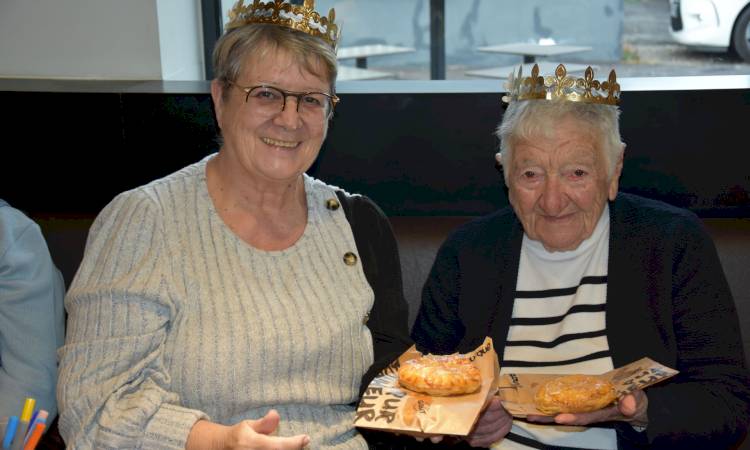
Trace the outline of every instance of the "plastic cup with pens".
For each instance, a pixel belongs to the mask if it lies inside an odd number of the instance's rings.
[[[44,410],[40,410],[34,411],[35,401],[33,398],[26,398],[24,402],[22,411],[20,416],[13,416],[6,418],[0,418],[0,435],[2,438],[2,449],[19,450],[34,450],[40,439],[46,427],[46,422],[48,418],[48,412]]]

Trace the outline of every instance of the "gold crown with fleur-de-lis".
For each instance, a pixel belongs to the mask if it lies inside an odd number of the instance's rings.
[[[323,39],[335,49],[339,38],[339,27],[335,23],[335,10],[331,8],[327,16],[322,16],[314,10],[314,0],[304,0],[303,5],[293,5],[283,0],[277,0],[267,1],[255,0],[250,4],[244,6],[244,0],[238,0],[228,13],[229,21],[225,26],[226,31],[249,24],[259,23],[276,25],[291,28]]]
[[[529,77],[522,77],[522,66],[519,67],[517,74],[511,73],[505,85],[507,92],[502,98],[505,103],[524,100],[562,100],[587,103],[610,105],[618,105],[620,98],[620,86],[617,82],[615,70],[611,70],[607,81],[601,82],[594,79],[594,71],[590,66],[585,70],[583,78],[576,78],[567,74],[567,70],[563,64],[558,65],[553,76],[543,77],[539,75],[539,66],[535,63]]]

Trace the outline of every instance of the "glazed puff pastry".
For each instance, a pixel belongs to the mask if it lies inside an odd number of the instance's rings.
[[[584,375],[567,375],[550,380],[543,384],[535,394],[535,405],[538,410],[545,414],[572,413],[580,413],[594,411],[609,405],[617,398],[614,386],[608,381],[594,376]]]
[[[428,354],[421,357],[406,361],[398,370],[399,381],[400,385],[415,392],[419,392],[434,396],[444,396],[468,394],[476,391],[481,387],[482,379],[480,372],[465,355],[458,354],[441,356]]]

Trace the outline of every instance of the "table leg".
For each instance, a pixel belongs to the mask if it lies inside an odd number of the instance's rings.
[[[360,58],[356,58],[356,67],[364,69],[368,68],[367,67],[367,58],[365,57],[358,57]]]

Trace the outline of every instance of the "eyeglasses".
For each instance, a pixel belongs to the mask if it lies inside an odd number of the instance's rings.
[[[339,99],[336,95],[319,92],[301,92],[287,91],[273,86],[263,85],[248,87],[240,86],[233,82],[229,83],[237,87],[246,93],[245,102],[250,104],[254,110],[266,115],[272,115],[277,114],[285,110],[287,97],[294,97],[297,99],[296,106],[296,110],[303,118],[311,120],[330,117],[336,104],[338,103]]]

